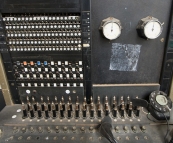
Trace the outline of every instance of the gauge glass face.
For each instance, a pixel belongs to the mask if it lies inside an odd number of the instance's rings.
[[[121,33],[121,30],[118,24],[114,22],[109,22],[111,23],[106,23],[108,24],[104,25],[103,29],[103,33],[106,38],[110,40],[111,40],[115,39],[119,37]]]
[[[144,33],[147,38],[150,39],[155,39],[156,38],[161,34],[162,30],[162,26],[159,22],[155,21],[150,21],[152,22],[148,22],[145,26],[144,29]]]

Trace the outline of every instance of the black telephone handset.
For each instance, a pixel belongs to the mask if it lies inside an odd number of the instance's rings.
[[[172,103],[171,99],[167,96],[167,94],[161,91],[155,91],[151,93],[149,97],[149,104],[146,100],[140,99],[132,99],[132,101],[133,105],[138,106],[145,107],[155,119],[160,120],[167,120],[165,119],[169,120],[170,118],[170,111],[172,107]]]

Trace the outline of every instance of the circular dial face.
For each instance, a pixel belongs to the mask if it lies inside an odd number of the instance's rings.
[[[156,100],[160,105],[164,106],[162,105],[167,105],[168,101],[166,97],[162,95],[158,95],[156,96]]]
[[[156,38],[161,34],[162,30],[162,25],[157,21],[151,21],[147,23],[144,28],[144,32],[145,36],[149,39],[155,39]]]
[[[114,22],[112,22],[105,24],[103,27],[103,33],[106,38],[110,40],[111,40],[115,39],[119,37],[121,33],[121,29],[119,25],[118,24]]]

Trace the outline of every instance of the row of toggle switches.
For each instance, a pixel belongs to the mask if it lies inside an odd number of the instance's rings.
[[[63,97],[62,97],[60,102],[58,104],[58,101],[56,95],[54,101],[51,102],[47,96],[47,102],[44,102],[43,97],[41,97],[41,101],[40,103],[36,102],[34,97],[32,97],[32,104],[30,101],[28,96],[27,99],[27,104],[22,103],[23,117],[24,118],[35,118],[37,117],[39,119],[43,117],[46,119],[51,118],[55,119],[56,118],[62,118],[60,119],[66,118],[70,119],[71,118],[91,118],[89,119],[97,118],[101,118],[105,116],[111,115],[114,118],[120,117],[121,118],[126,118],[124,117],[132,118],[133,114],[137,119],[139,117],[140,111],[140,107],[136,106],[133,106],[131,101],[129,97],[127,97],[126,105],[122,96],[119,104],[117,104],[116,98],[114,95],[112,105],[109,105],[107,95],[105,98],[105,103],[102,105],[100,101],[100,97],[98,97],[97,102],[95,105],[91,96],[91,103],[89,104],[86,103],[86,98],[84,98],[84,100],[82,104],[79,103],[79,99],[77,95],[77,97],[75,105],[72,104],[72,101],[70,95],[66,104]]]
[[[41,79],[45,78],[61,79],[83,79],[83,70],[82,61],[75,62],[65,61],[49,61],[51,62],[45,61],[32,61],[26,62],[28,61],[24,61],[22,62],[18,61],[14,63],[14,65],[15,77],[18,79],[26,79],[31,78],[37,79],[41,78]]]
[[[80,17],[78,16],[34,16],[30,15],[32,16],[27,17],[29,16],[21,17],[16,16],[14,17],[5,17],[4,16],[3,21],[8,21],[6,22],[14,21],[12,22],[17,21],[19,22],[22,21],[24,22],[25,21],[36,21],[49,20],[47,21],[56,20],[54,21],[61,20],[71,20],[69,21],[74,20],[80,20]]]

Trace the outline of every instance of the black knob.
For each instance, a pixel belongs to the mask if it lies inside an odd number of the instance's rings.
[[[61,118],[64,118],[64,112],[65,111],[61,110],[60,111]]]
[[[120,110],[120,115],[123,119],[124,115],[124,110],[122,110],[124,109]]]
[[[51,111],[51,105],[52,104],[48,103],[48,110]]]
[[[75,117],[78,118],[79,118],[79,110],[75,110]]]
[[[58,103],[55,103],[55,107],[56,111],[60,110],[58,108]]]
[[[65,111],[65,104],[62,104],[63,111]]]
[[[71,118],[71,110],[69,108],[67,112],[68,112],[68,118]]]
[[[72,104],[68,105],[70,106],[70,110],[73,111],[72,106]]]
[[[128,117],[132,117],[132,110],[130,108],[128,111]]]
[[[45,110],[45,119],[48,119],[49,117],[49,115],[48,110]]]
[[[35,117],[34,114],[34,113],[33,109],[30,109],[30,117],[31,119]]]
[[[137,109],[135,113],[136,117],[139,117],[140,113],[140,107],[137,107]]]
[[[42,118],[42,113],[40,109],[38,111],[37,109],[38,119]]]
[[[24,119],[28,117],[26,109],[24,103],[22,103],[22,107],[23,113],[22,119],[23,117]]]
[[[86,110],[84,110],[82,111],[83,115],[83,118],[86,118],[86,112],[87,114]]]
[[[45,112],[45,119],[48,119],[49,117],[49,113],[45,102],[44,106]]]
[[[115,108],[112,110],[112,114],[115,119],[117,116],[117,108]]]
[[[56,118],[57,114],[56,116],[56,110],[52,110],[52,117],[55,118]]]
[[[90,110],[90,118],[94,118],[94,110]]]
[[[41,106],[42,111],[46,110],[44,108],[44,103],[42,103]]]
[[[33,105],[35,111],[37,111],[37,106],[35,102]]]
[[[101,112],[100,108],[97,112],[98,119],[99,118],[101,118]]]

